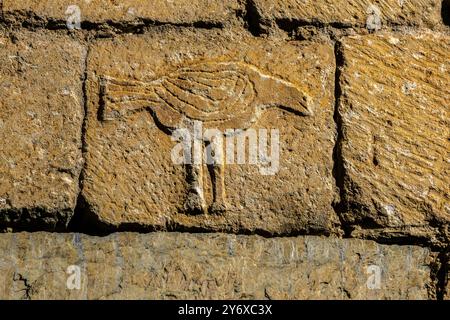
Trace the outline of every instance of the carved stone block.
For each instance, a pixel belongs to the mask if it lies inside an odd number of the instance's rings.
[[[89,58],[88,95],[87,157],[83,195],[90,212],[101,222],[113,228],[129,224],[143,227],[169,229],[178,226],[208,230],[248,231],[280,234],[292,232],[332,232],[336,220],[331,204],[335,194],[332,173],[332,153],[335,131],[333,120],[334,59],[332,46],[328,43],[265,41],[243,35],[233,36],[215,31],[176,31],[166,29],[143,36],[134,36],[98,41],[91,50]]]

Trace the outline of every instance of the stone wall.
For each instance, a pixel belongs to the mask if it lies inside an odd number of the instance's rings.
[[[450,3],[446,0],[327,1],[323,0],[179,0],[175,1],[105,0],[0,0],[0,299],[173,299],[449,299],[450,231]]]

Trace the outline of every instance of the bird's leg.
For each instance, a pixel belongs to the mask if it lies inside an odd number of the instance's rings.
[[[210,174],[212,187],[213,191],[213,202],[209,209],[210,212],[216,214],[224,213],[229,208],[226,202],[225,183],[225,167],[223,147],[223,143],[222,136],[219,140],[216,136],[216,138],[208,142],[209,153],[211,157],[210,161],[207,161],[208,169]]]
[[[196,134],[196,130],[191,128],[192,139],[191,154],[191,158],[187,161],[186,166],[186,175],[188,186],[188,193],[187,198],[185,204],[185,210],[194,214],[202,214],[206,213],[206,208],[204,196],[203,181],[203,157],[202,159],[203,142]]]
[[[187,198],[185,204],[185,210],[193,214],[202,214],[206,213],[206,208],[203,189],[203,170],[202,165],[194,164],[186,164],[186,168],[188,187],[188,193]]]
[[[213,202],[210,207],[210,211],[217,214],[222,213],[228,210],[228,206],[226,201],[225,184],[224,178],[225,169],[223,164],[217,164],[211,166],[210,170],[212,183],[213,187]]]

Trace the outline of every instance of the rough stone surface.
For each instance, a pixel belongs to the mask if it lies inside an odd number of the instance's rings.
[[[171,233],[137,234],[121,233],[102,238],[73,234],[22,233],[0,235],[0,299],[209,299],[416,299],[426,299],[433,295],[430,264],[435,259],[428,249],[412,246],[391,246],[379,245],[372,241],[328,239],[317,237],[306,237],[267,239],[256,236],[239,236],[219,234],[185,234]],[[80,271],[80,290],[68,290],[67,285],[77,284],[71,276],[76,274],[71,266],[78,266]],[[380,270],[380,278],[374,276]]]
[[[120,0],[0,0],[0,299],[115,299],[119,298],[190,299],[210,298],[229,299],[450,299],[450,158],[450,61],[450,0],[315,0]],[[181,163],[182,146],[180,140],[194,137],[194,163]],[[80,290],[70,290],[66,284],[74,285],[79,266]],[[206,164],[198,164],[203,152],[213,150]],[[279,162],[275,159],[279,137]],[[244,160],[237,157],[244,149]],[[67,232],[50,234],[41,231]]]
[[[111,226],[133,225],[169,228],[174,225],[182,227],[234,231],[247,230],[273,233],[306,232],[332,232],[337,220],[331,205],[335,194],[334,180],[332,176],[332,152],[335,136],[333,117],[334,56],[332,46],[327,43],[268,41],[213,31],[173,31],[169,29],[144,36],[131,36],[99,41],[91,48],[89,59],[88,94],[89,98],[88,115],[86,166],[83,195],[90,209],[100,221]],[[268,165],[249,164],[248,150],[249,140],[245,141],[247,156],[244,164],[225,164],[221,174],[204,165],[192,174],[193,168],[172,163],[171,153],[177,143],[171,137],[171,128],[187,128],[192,120],[201,120],[204,128],[217,128],[223,132],[227,129],[251,129],[259,135],[259,129],[279,129],[280,150],[278,171],[271,175],[263,175],[259,169]],[[207,113],[209,99],[216,99],[220,112]],[[248,130],[232,136],[236,153],[240,140]],[[198,192],[198,184],[203,184],[203,192]],[[225,94],[225,103],[221,102],[220,94]],[[106,83],[101,78],[108,77]]]
[[[76,42],[66,37],[45,32],[25,32],[8,34],[0,31],[0,227],[11,226],[25,226],[29,228],[52,228],[65,226],[72,215],[78,192],[78,179],[82,165],[81,150],[81,131],[84,113],[83,109],[82,76],[84,64],[84,49]]]
[[[17,1],[15,0],[3,0],[3,11],[6,17],[16,15],[34,15],[43,19],[50,19],[58,21],[66,21],[66,19],[78,13],[78,9],[74,10],[74,6],[78,7],[82,22],[97,23],[103,23],[107,22],[118,23],[122,23],[139,22],[143,20],[166,23],[178,23],[176,24],[203,22],[212,23],[223,23],[234,18],[238,10],[242,9],[238,0],[178,0],[174,1],[160,0],[145,1],[139,0],[127,0],[123,1],[105,0],[26,0]]]
[[[254,4],[254,9],[265,23],[269,23],[275,21],[281,22],[286,21],[296,21],[310,23],[333,24],[348,26],[352,26],[365,27],[368,21],[371,23],[371,15],[379,11],[381,25],[411,25],[432,27],[441,22],[441,0],[395,0],[381,1],[359,0],[352,1],[340,0],[280,0],[276,1],[272,0],[251,0]]]
[[[343,218],[350,224],[361,224],[372,230],[356,230],[354,235],[379,233],[386,237],[413,237],[437,239],[435,232],[439,231],[448,237],[448,227],[450,219],[449,195],[450,191],[450,168],[448,158],[450,147],[449,99],[450,37],[442,34],[414,34],[407,35],[393,35],[389,34],[349,37],[343,40],[341,51],[344,65],[341,72],[340,85],[342,92],[339,105],[339,111],[343,126],[342,158],[345,171],[344,190],[348,211]]]

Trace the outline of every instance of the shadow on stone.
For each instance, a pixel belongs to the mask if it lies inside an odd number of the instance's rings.
[[[443,0],[442,4],[441,13],[444,25],[450,26],[450,0]]]

